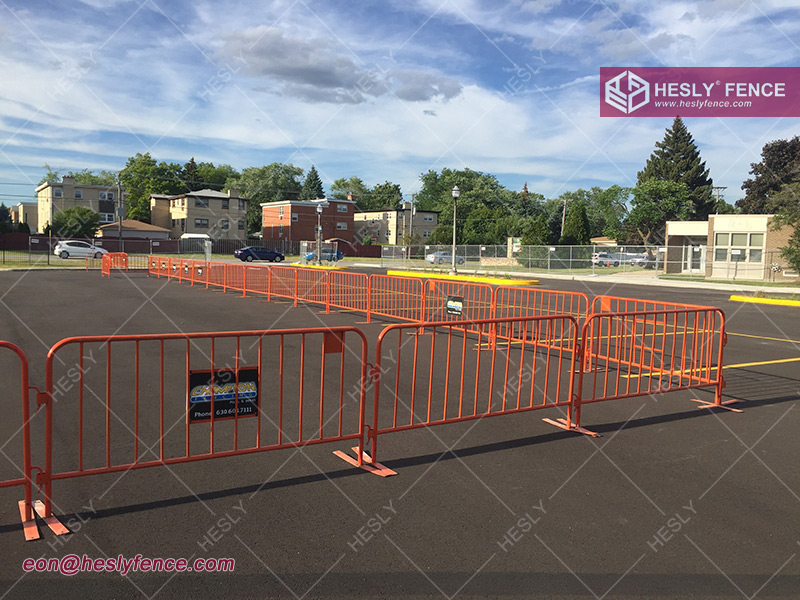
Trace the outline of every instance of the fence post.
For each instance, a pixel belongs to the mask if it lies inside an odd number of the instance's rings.
[[[299,268],[294,268],[294,289],[293,293],[294,301],[294,307],[298,307],[298,284]]]
[[[371,284],[373,275],[369,275],[367,279],[367,295],[366,299],[367,317],[367,323],[371,323],[371,303],[372,297],[371,288],[372,288]]]
[[[330,285],[331,287],[330,278],[331,272],[325,272],[326,295],[326,299],[325,303],[326,309],[326,314],[330,314]]]
[[[248,269],[246,264],[242,265],[243,271],[243,288],[242,293],[243,291],[243,297],[246,297],[247,289],[247,273]]]
[[[270,267],[268,267],[268,275],[267,296],[267,301],[269,302],[271,301],[271,297],[272,277],[273,269],[270,265]]]

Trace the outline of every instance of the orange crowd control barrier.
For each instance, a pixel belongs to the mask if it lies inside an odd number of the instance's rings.
[[[713,388],[714,402],[701,402],[705,406],[725,408],[734,400],[723,402],[722,391],[725,385],[722,373],[723,349],[726,342],[724,313],[718,308],[702,307],[670,310],[656,310],[635,312],[591,314],[582,326],[581,345],[584,355],[584,367],[579,374],[576,408],[576,421],[580,422],[581,404],[706,387]]]
[[[488,284],[374,274],[351,273],[344,271],[329,271],[301,267],[211,262],[152,256],[149,263],[149,275],[205,284],[206,288],[216,287],[248,294],[259,294],[293,301],[295,306],[300,302],[322,305],[328,313],[333,308],[364,313],[370,323],[373,316],[412,322],[447,320],[475,320],[524,316],[540,316],[568,314],[580,319],[586,316],[588,302],[586,294],[508,286],[492,287]]]
[[[154,335],[124,335],[67,338],[53,346],[46,357],[45,467],[37,479],[45,496],[41,516],[52,518],[53,481],[345,440],[360,441],[362,437],[367,344],[364,334],[353,326],[296,330],[245,331]],[[61,432],[74,425],[74,438],[52,436],[55,423]],[[69,371],[73,386],[58,385]],[[28,489],[25,507],[30,507]]]
[[[45,517],[44,506],[41,501],[33,501],[32,484],[42,482],[37,477],[34,481],[33,469],[41,471],[39,467],[32,467],[31,448],[31,436],[30,391],[37,391],[37,403],[42,400],[42,395],[36,387],[29,385],[29,367],[27,357],[17,345],[0,340],[0,347],[14,353],[19,361],[20,369],[19,374],[21,402],[21,423],[18,430],[14,432],[12,439],[21,433],[22,447],[21,451],[22,465],[15,463],[20,457],[16,455],[9,456],[10,449],[4,451],[5,456],[9,459],[8,464],[13,464],[16,470],[11,478],[5,479],[0,472],[0,488],[20,486],[24,487],[24,499],[18,502],[19,510],[25,539],[29,541],[39,538],[39,534],[35,521],[34,512]],[[52,519],[45,519],[47,523],[56,534],[67,533],[62,526]]]
[[[56,343],[46,356],[44,393],[28,383],[28,360],[16,345],[0,342],[20,358],[22,403],[22,469],[0,483],[0,488],[24,486],[25,500],[18,502],[26,539],[39,537],[34,518],[40,515],[57,535],[68,532],[53,514],[54,481],[330,442],[354,442],[355,456],[335,451],[345,461],[382,476],[395,473],[377,461],[379,436],[413,429],[549,408],[562,409],[563,418],[543,420],[569,431],[595,435],[582,427],[582,404],[711,387],[715,399],[704,406],[724,407],[722,370],[725,335],[724,313],[715,307],[590,314],[580,328],[574,315],[523,316],[510,318],[406,323],[386,326],[377,338],[374,367],[367,364],[368,348],[364,333],[353,327],[284,330],[74,337]],[[44,406],[44,468],[32,467],[29,390],[37,390],[37,406]],[[207,264],[153,262],[153,269],[201,280],[209,271]],[[45,501],[33,501],[32,483],[39,485]],[[346,304],[334,294],[326,296],[326,305]],[[269,279],[260,279],[258,293],[269,292]],[[591,347],[590,370],[580,369]],[[366,392],[373,385],[372,403],[366,403]],[[253,281],[252,272],[242,270],[243,278]]]
[[[578,328],[576,318],[569,316],[549,316],[463,321],[446,321],[392,325],[385,328],[378,337],[374,366],[371,370],[374,398],[372,420],[363,425],[370,454],[365,454],[355,447],[356,458],[338,450],[335,454],[350,463],[382,476],[391,475],[395,472],[377,463],[378,438],[382,435],[406,430],[555,407],[566,407],[566,419],[551,422],[562,428],[581,431],[572,418],[572,392],[574,385]],[[512,330],[520,344],[501,346],[492,343],[499,325]],[[492,352],[480,352],[487,346]]]

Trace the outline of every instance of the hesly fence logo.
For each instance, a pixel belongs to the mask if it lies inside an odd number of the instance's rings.
[[[604,97],[605,102],[626,114],[631,113],[645,105],[650,101],[650,84],[644,79],[629,70],[626,70],[615,77],[605,82]]]
[[[683,68],[661,67],[600,67],[600,117],[702,116],[721,117],[800,117],[800,67],[774,67],[762,68],[740,67],[699,67]]]

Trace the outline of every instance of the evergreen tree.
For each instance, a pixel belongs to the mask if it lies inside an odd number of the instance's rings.
[[[196,164],[194,157],[192,157],[189,162],[186,163],[183,168],[183,180],[186,187],[186,191],[196,191],[204,187],[200,184],[197,162]]]
[[[584,245],[590,243],[590,226],[585,203],[581,200],[572,202],[566,217],[564,227],[564,233],[559,242],[564,245]]]
[[[301,200],[313,200],[326,197],[325,196],[321,180],[315,166],[312,165],[304,181],[299,198]]]
[[[649,180],[671,181],[677,183],[684,183],[688,188],[692,205],[690,220],[705,220],[708,215],[715,212],[715,200],[712,194],[712,181],[709,177],[709,172],[701,158],[696,144],[680,117],[676,117],[671,128],[666,130],[664,139],[656,144],[656,150],[652,153],[643,170],[638,173],[637,181],[639,185]]]

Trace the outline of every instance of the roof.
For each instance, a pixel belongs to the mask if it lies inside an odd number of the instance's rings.
[[[397,212],[397,213],[410,211],[410,208],[394,209],[390,209],[386,209],[372,210],[368,210],[356,211],[357,214],[378,214],[390,212]],[[440,214],[442,211],[421,209],[415,208],[414,211],[416,213],[425,213]]]
[[[137,220],[129,219],[122,220],[122,229],[135,231],[170,232],[169,229],[142,222]],[[110,223],[99,227],[102,230],[119,228],[119,223]]]
[[[309,206],[316,207],[318,204],[327,202],[329,203],[336,202],[334,203],[356,204],[356,202],[352,200],[348,200],[332,198],[323,198],[315,200],[287,200],[271,202],[261,203],[261,207],[268,206]]]

